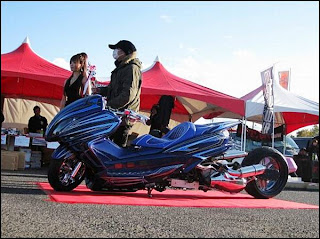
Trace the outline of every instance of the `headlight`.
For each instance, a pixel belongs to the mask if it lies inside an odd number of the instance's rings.
[[[230,135],[228,130],[223,130],[223,132],[222,130],[220,134],[225,137],[228,138],[229,138]]]

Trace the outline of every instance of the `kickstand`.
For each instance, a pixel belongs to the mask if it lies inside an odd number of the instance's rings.
[[[148,197],[151,198],[152,197],[151,193],[153,189],[153,188],[148,187],[147,189],[148,193]]]

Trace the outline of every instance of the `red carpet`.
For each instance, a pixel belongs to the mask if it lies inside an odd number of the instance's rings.
[[[50,196],[51,201],[63,203],[105,204],[114,205],[156,206],[179,207],[200,207],[223,208],[264,208],[287,209],[318,209],[319,206],[274,199],[255,199],[251,196],[243,193],[233,194],[224,193],[217,191],[210,191],[206,192],[195,190],[189,190],[185,191],[181,190],[167,190],[163,192],[152,190],[152,198],[148,198],[146,190],[140,190],[136,192],[94,192],[86,188],[86,185],[79,185],[77,188],[70,192],[55,192],[48,183],[37,183],[38,186]]]

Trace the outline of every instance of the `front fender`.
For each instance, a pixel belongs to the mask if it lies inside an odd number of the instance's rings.
[[[73,154],[65,145],[61,145],[56,149],[55,149],[51,156],[53,158],[51,159],[57,160],[63,158],[68,158],[72,156]]]

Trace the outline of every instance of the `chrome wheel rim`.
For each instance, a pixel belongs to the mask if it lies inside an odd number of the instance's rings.
[[[256,184],[260,191],[265,192],[266,192],[273,188],[277,182],[279,180],[269,180],[258,178],[256,178]],[[271,157],[264,157],[260,162],[260,164],[264,165],[268,169],[270,169],[278,171],[279,173],[280,167],[279,163],[273,158]]]
[[[58,176],[60,181],[62,185],[67,186],[73,183],[77,180],[81,179],[84,174],[85,170],[85,166],[83,163],[77,174],[74,178],[72,177],[71,176],[73,170],[76,166],[79,161],[75,158],[74,159],[70,158],[64,160],[59,169]]]

